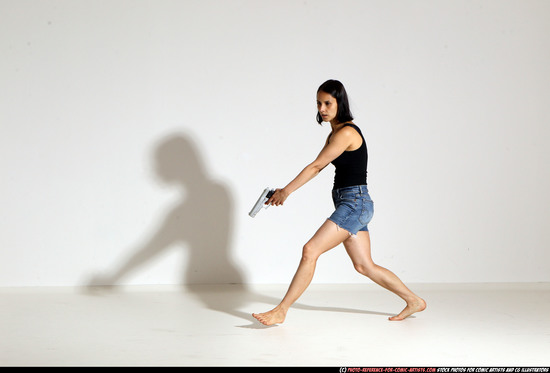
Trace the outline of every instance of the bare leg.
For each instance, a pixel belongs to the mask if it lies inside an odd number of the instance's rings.
[[[313,277],[317,259],[323,253],[342,243],[345,239],[349,237],[349,233],[345,230],[338,228],[334,222],[327,220],[319,229],[306,245],[304,246],[300,263],[287,292],[280,304],[270,311],[258,314],[253,314],[254,317],[264,325],[272,325],[277,323],[281,323],[285,320],[286,314],[291,305],[300,297],[309,285]]]
[[[372,261],[371,254],[370,237],[369,232],[358,232],[357,236],[350,237],[343,243],[357,271],[366,276],[379,285],[391,291],[403,299],[408,304],[401,313],[396,316],[388,318],[392,321],[400,321],[417,312],[423,311],[426,307],[426,302],[411,291],[403,283],[395,274],[387,269],[377,265]]]

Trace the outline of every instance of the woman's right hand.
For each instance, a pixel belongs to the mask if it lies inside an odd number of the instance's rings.
[[[283,189],[276,189],[274,193],[271,197],[266,203],[266,205],[271,205],[278,206],[283,205],[286,199],[288,198],[289,194]]]

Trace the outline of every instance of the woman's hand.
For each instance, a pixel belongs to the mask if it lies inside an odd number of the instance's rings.
[[[272,205],[276,206],[283,205],[283,204],[290,194],[283,189],[276,189],[274,193],[271,197],[266,203],[266,205]]]

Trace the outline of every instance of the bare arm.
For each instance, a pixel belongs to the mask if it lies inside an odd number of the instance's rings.
[[[350,148],[357,132],[349,127],[345,127],[332,136],[329,144],[328,140],[327,142],[315,160],[304,168],[289,184],[282,189],[277,189],[273,196],[265,203],[278,206],[283,204],[289,195],[301,187],[316,176],[330,163],[345,151]]]

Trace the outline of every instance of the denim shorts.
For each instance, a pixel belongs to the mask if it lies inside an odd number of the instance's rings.
[[[328,219],[334,222],[341,228],[347,230],[350,234],[355,235],[360,231],[368,231],[367,225],[372,219],[374,212],[374,204],[368,192],[367,185],[360,185],[358,186],[351,186],[333,190],[332,194],[335,210]]]

